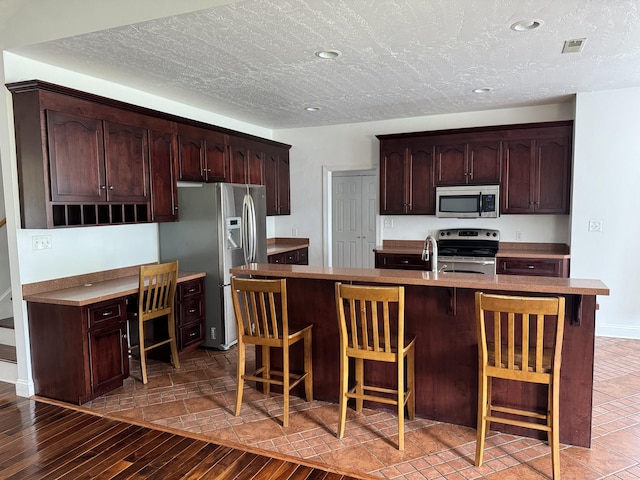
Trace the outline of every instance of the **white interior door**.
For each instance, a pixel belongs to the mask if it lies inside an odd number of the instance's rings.
[[[332,178],[332,266],[337,267],[374,268],[374,257],[373,250],[376,242],[375,225],[375,220],[377,196],[377,184],[375,175],[366,175],[349,172],[335,174]]]

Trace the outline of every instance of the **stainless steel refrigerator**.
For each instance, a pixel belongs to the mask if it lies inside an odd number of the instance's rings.
[[[159,248],[161,261],[179,260],[179,270],[184,271],[206,271],[205,286],[205,306],[206,322],[204,346],[226,350],[237,341],[237,330],[231,301],[229,268],[249,263],[266,263],[266,195],[264,186],[222,183],[202,184],[180,183],[178,189],[179,222],[159,224]]]

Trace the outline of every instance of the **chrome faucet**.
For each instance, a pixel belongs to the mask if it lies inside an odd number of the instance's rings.
[[[437,241],[435,237],[431,234],[426,237],[422,254],[422,261],[428,261],[430,257],[429,254],[429,244],[431,244],[431,271],[437,274],[438,252]]]

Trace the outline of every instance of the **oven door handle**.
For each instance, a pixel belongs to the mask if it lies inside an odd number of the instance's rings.
[[[475,258],[447,258],[445,259],[441,257],[439,261],[451,263],[464,263],[482,265],[495,265],[495,258],[486,258],[481,259]]]

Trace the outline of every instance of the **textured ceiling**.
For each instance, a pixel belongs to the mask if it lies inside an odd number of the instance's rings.
[[[249,0],[218,7],[14,49],[15,53],[156,94],[253,124],[275,129],[348,123],[568,101],[574,93],[640,86],[640,1],[631,0]],[[533,18],[543,23],[537,30],[519,33],[508,28],[513,22]],[[582,53],[561,54],[565,39],[587,38]],[[338,49],[343,56],[332,60],[318,59],[313,52],[324,49]],[[491,93],[477,94],[471,91],[478,87],[492,87]],[[307,105],[321,108],[312,114],[303,110]]]

